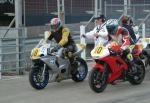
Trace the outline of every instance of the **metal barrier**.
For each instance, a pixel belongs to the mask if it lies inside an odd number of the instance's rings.
[[[25,58],[24,60],[25,54],[24,56],[25,52],[24,53],[25,49],[25,45],[24,30],[23,28],[19,29],[19,30],[15,28],[11,28],[8,32],[6,36],[3,39],[3,35],[1,35],[0,40],[0,71],[3,75],[3,73],[8,73],[23,74],[23,73],[25,66]],[[0,28],[0,34],[3,34],[7,31],[7,30],[6,26],[5,28]],[[20,35],[19,39],[17,35],[18,31],[19,31],[21,35],[22,33],[22,38]]]

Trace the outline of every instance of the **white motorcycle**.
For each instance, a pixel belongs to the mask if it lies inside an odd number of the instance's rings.
[[[42,89],[46,87],[49,82],[60,82],[61,80],[70,79],[70,77],[73,81],[78,82],[80,82],[84,80],[86,78],[88,71],[87,63],[80,57],[81,52],[82,52],[85,47],[85,45],[81,44],[76,44],[77,48],[77,50],[76,52],[72,54],[72,60],[70,60],[74,62],[70,62],[69,58],[66,56],[65,55],[65,48],[62,48],[57,51],[59,52],[51,52],[51,43],[46,43],[44,39],[42,39],[39,43],[31,52],[31,60],[33,61],[33,65],[30,71],[29,76],[29,81],[32,87],[36,89]],[[63,55],[60,55],[61,54]]]

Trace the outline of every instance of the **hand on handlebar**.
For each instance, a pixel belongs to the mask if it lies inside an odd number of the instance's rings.
[[[51,50],[52,54],[54,52],[56,52],[60,49],[60,45],[55,45]]]
[[[112,55],[122,55],[123,51],[121,48],[116,50],[110,47],[109,46],[109,50]]]

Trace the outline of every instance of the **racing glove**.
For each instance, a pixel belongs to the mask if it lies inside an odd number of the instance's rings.
[[[60,48],[61,46],[57,44],[57,45],[54,46],[51,50],[51,52],[57,52]]]

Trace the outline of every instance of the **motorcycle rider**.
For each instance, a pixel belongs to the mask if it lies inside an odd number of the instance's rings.
[[[107,27],[109,37],[109,41],[114,41],[117,42],[120,46],[121,44],[121,47],[125,46],[130,45],[130,42],[129,33],[127,29],[121,26],[120,27],[117,19],[111,19],[109,20],[108,20],[106,24],[106,29]]]
[[[95,17],[95,21],[96,25],[92,31],[88,32],[87,33],[82,35],[84,37],[89,39],[93,38],[91,39],[96,39],[94,40],[95,42],[95,46],[98,44],[106,44],[108,41],[108,31],[107,31],[105,23],[106,19],[104,15],[99,15],[101,16]]]
[[[53,18],[52,20],[51,18],[50,25],[50,29],[52,30],[44,32],[48,34],[48,37],[46,41],[54,39],[56,41],[57,45],[55,45],[53,49],[52,48],[51,52],[56,52],[62,47],[67,48],[58,55],[61,55],[63,57],[68,57],[72,66],[72,68],[71,72],[74,73],[76,72],[75,65],[74,67],[75,64],[72,58],[74,57],[72,55],[75,51],[76,53],[76,45],[73,39],[72,40],[72,36],[71,36],[69,28],[63,26],[62,21],[58,18]],[[61,73],[58,77],[58,83],[63,77],[61,75]]]
[[[126,58],[128,53],[129,53],[129,49],[127,47],[131,44],[130,42],[129,33],[127,29],[121,26],[119,26],[118,20],[114,19],[109,19],[111,20],[108,20],[106,24],[106,29],[107,27],[109,38],[109,42],[107,46],[105,47],[110,47],[114,45],[110,45],[114,42],[121,46],[120,48],[117,48],[122,51],[121,56],[122,58]],[[110,84],[114,85],[116,84],[116,83],[115,81]]]
[[[122,54],[123,52],[122,57],[125,58],[126,58],[127,54],[130,52],[128,46],[129,48],[130,43],[131,44],[129,36],[129,33],[127,29],[121,26],[119,26],[118,20],[114,19],[111,19],[107,21],[106,25],[107,31],[108,29],[109,38],[109,42],[107,46],[105,47],[109,47],[113,45],[111,45],[115,40],[115,44],[116,43],[122,47],[118,48],[119,50],[123,51]]]
[[[73,54],[76,50],[76,46],[74,40],[73,40],[71,35],[70,32],[69,28],[63,26],[62,21],[58,18],[53,18],[52,20],[51,18],[50,25],[50,29],[52,30],[44,32],[48,34],[48,38],[46,39],[50,40],[54,39],[56,41],[57,45],[55,45],[53,49],[50,51],[54,52],[58,51],[61,47],[67,48],[68,52],[70,55],[67,55],[70,57],[72,52]]]
[[[129,39],[131,39],[131,43],[134,44],[136,41],[136,36],[132,27],[133,26],[133,22],[131,18],[128,16],[124,15],[121,19],[122,23],[122,26],[125,28],[129,31],[129,34],[131,38]]]

